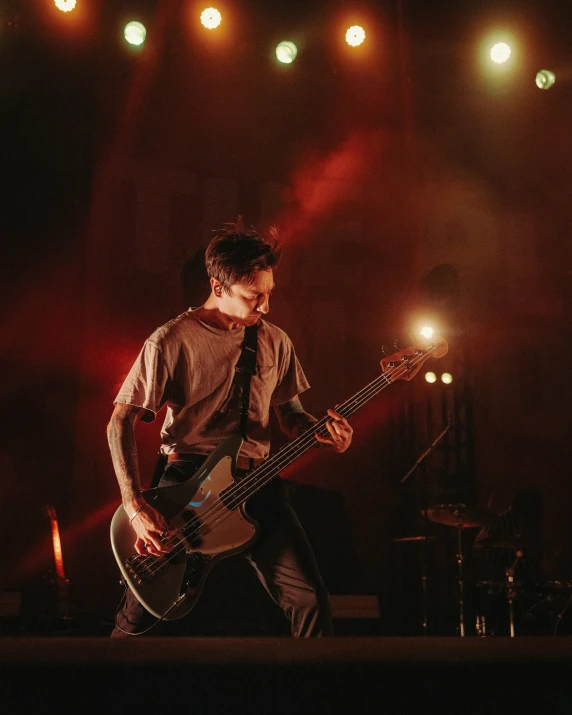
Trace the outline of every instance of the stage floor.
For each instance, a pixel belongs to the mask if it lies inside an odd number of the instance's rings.
[[[0,712],[10,715],[17,713],[89,712],[106,713],[254,713],[370,713],[375,712],[409,714],[422,708],[445,713],[508,713],[516,708],[522,713],[570,713],[572,706],[572,638],[545,637],[535,638],[422,638],[347,637],[297,642],[288,638],[133,638],[118,641],[107,638],[48,637],[44,638],[5,638],[0,641]]]

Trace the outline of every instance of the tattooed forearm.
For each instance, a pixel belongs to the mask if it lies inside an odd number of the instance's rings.
[[[118,481],[124,506],[132,507],[142,500],[138,463],[138,457],[135,436],[135,422],[141,408],[123,404],[117,404],[107,428],[107,434],[113,465]]]
[[[288,402],[277,406],[275,409],[281,429],[291,439],[297,437],[307,430],[311,425],[315,424],[318,420],[304,410],[299,398],[297,396]]]

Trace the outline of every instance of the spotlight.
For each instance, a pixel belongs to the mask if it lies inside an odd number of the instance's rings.
[[[548,70],[542,70],[537,73],[536,77],[535,82],[538,88],[543,89],[549,89],[555,82],[555,74]]]
[[[346,41],[350,46],[355,47],[360,45],[364,42],[365,38],[365,32],[363,28],[357,25],[356,25],[349,28],[346,33],[345,37]]]
[[[429,383],[435,383],[437,379],[436,374],[433,372],[429,372],[425,373],[425,380]]]
[[[76,0],[54,0],[55,5],[60,11],[64,12],[68,12],[74,9],[76,5]]]
[[[141,45],[144,43],[146,36],[146,28],[141,22],[135,21],[131,21],[124,27],[124,35],[125,39],[129,44],[137,46]]]
[[[444,384],[451,384],[453,381],[453,376],[449,373],[446,372],[441,375],[441,379]]]
[[[499,42],[492,47],[490,51],[490,56],[493,61],[498,64],[502,64],[506,62],[509,58],[511,54],[511,49],[508,44],[503,42]]]
[[[277,45],[276,50],[276,55],[278,60],[283,63],[288,64],[293,62],[297,55],[297,47],[294,42],[288,41],[282,41]]]
[[[432,338],[434,331],[432,327],[430,326],[424,326],[420,329],[419,333],[423,338],[428,339]]]
[[[220,24],[222,19],[221,14],[217,9],[213,8],[206,8],[201,14],[201,22],[205,28],[209,29],[213,29],[217,28]]]

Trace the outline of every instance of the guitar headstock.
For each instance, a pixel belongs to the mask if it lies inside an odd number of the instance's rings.
[[[445,339],[434,337],[429,341],[412,345],[408,347],[382,359],[380,363],[384,374],[393,380],[401,379],[408,380],[415,376],[425,362],[430,357],[441,358],[448,352],[448,345]]]

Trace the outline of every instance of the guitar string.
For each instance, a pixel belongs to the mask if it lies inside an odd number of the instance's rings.
[[[315,440],[315,435],[322,432],[330,434],[325,426],[330,418],[326,415],[293,442],[286,445],[274,457],[263,464],[243,481],[236,484],[231,492],[231,497],[226,499],[226,503],[221,499],[216,500],[205,513],[199,524],[186,524],[179,528],[165,544],[170,546],[170,542],[181,545],[180,549],[175,548],[167,554],[158,557],[154,555],[147,556],[139,563],[138,567],[146,566],[146,561],[158,567],[154,570],[150,569],[147,576],[151,576],[162,567],[161,560],[167,560],[187,548],[177,537],[179,533],[186,538],[200,536],[200,531],[206,527],[215,528],[230,516],[230,512],[252,495],[248,493],[249,487],[256,486],[254,493],[271,481],[285,464],[292,461],[309,448]],[[427,352],[392,369],[391,373],[383,373],[339,407],[337,411],[345,417],[351,416],[366,402],[382,390],[430,355],[431,351]],[[273,472],[269,477],[264,480],[264,472]],[[223,516],[216,522],[217,515]],[[214,513],[215,519],[211,519]]]
[[[253,472],[244,483],[240,482],[234,486],[233,495],[240,493],[234,504],[227,506],[222,499],[215,501],[205,513],[204,517],[198,526],[194,524],[185,524],[175,532],[174,537],[180,533],[189,536],[197,536],[204,527],[214,528],[231,516],[231,511],[251,495],[244,495],[244,487],[248,482],[252,484],[256,483],[256,491],[264,486],[276,476],[274,472],[265,482],[260,478],[265,471],[278,472],[283,466],[276,468],[276,462],[283,464],[293,461],[300,454],[311,446],[317,432],[323,431],[326,423],[330,418],[325,416],[292,443],[288,444],[270,460],[271,465],[265,463]],[[424,354],[417,356],[417,360],[412,360],[394,368],[390,374],[385,373],[381,375],[357,393],[345,403],[338,408],[339,413],[349,417],[366,402],[410,369],[431,354],[429,350]],[[186,545],[181,543],[177,537],[170,540],[180,545],[180,549],[175,548],[167,554],[159,556],[151,555],[144,558],[137,566],[141,567],[149,561],[155,569],[150,568],[146,576],[151,576],[162,567],[161,560],[166,560],[187,549]],[[218,522],[206,517],[212,516],[214,512],[218,512],[222,517]]]

